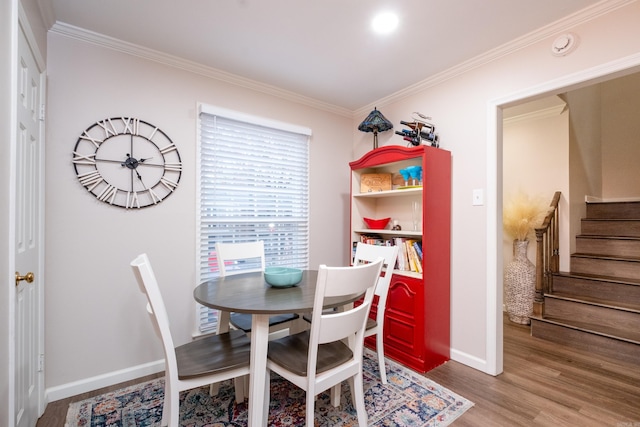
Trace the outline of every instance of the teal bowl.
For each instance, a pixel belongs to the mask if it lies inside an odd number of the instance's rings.
[[[266,282],[273,287],[282,288],[291,287],[297,285],[302,279],[302,269],[283,267],[266,267],[264,273],[264,277]]]

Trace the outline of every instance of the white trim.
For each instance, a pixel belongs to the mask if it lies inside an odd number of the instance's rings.
[[[283,131],[309,136],[311,136],[312,132],[310,128],[284,122],[278,121],[233,110],[207,104],[201,103],[198,108],[199,113],[203,113],[211,115],[225,117],[229,119],[251,123],[255,125],[262,126]]]
[[[518,115],[506,118],[504,118],[503,122],[504,126],[507,126],[524,123],[523,122],[541,119],[558,116],[565,110],[566,104],[562,103],[562,104],[541,109],[523,114]]]
[[[486,359],[484,360],[478,357],[455,349],[451,349],[450,354],[451,360],[453,360],[460,363],[482,372],[489,373],[488,365],[488,361]]]
[[[20,1],[19,14],[19,24],[22,28],[35,60],[39,70],[42,72],[46,67],[45,65],[46,63],[42,55],[37,43],[32,29],[27,17],[26,13],[23,8],[22,4]]]
[[[557,94],[632,73],[640,66],[640,53],[637,53],[574,73],[489,101],[487,115],[487,211],[487,237],[486,256],[487,274],[486,278],[487,314],[487,334],[486,338],[487,360],[486,373],[496,375],[502,371],[503,343],[502,312],[501,308],[502,292],[502,256],[497,251],[501,251],[502,229],[498,226],[501,222],[502,178],[502,139],[501,135],[502,127],[501,113],[503,108],[517,104],[530,98]]]
[[[46,396],[47,402],[51,402],[78,395],[99,389],[164,371],[166,362],[162,359],[156,361],[143,364],[120,370],[64,384],[46,389]]]

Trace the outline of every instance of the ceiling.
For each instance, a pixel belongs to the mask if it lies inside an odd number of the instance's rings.
[[[539,37],[556,35],[552,24],[600,1],[598,0],[259,0],[192,0],[185,2],[169,0],[38,0],[48,21],[63,23],[196,63],[309,98],[348,111],[358,110],[490,51],[526,38],[535,31]],[[397,12],[401,23],[394,34],[382,36],[373,33],[369,25],[375,13],[383,10]]]

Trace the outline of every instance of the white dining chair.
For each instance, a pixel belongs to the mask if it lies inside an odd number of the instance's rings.
[[[365,337],[376,335],[376,350],[379,368],[380,377],[383,384],[387,384],[387,380],[384,353],[384,320],[387,300],[392,273],[396,263],[399,247],[397,246],[388,246],[374,245],[358,242],[355,253],[353,265],[358,265],[371,262],[381,257],[384,258],[384,276],[380,276],[375,289],[375,293],[378,297],[375,320],[370,318],[367,323],[365,333]]]
[[[357,412],[359,426],[367,426],[367,415],[364,398],[363,372],[362,374],[364,332],[376,285],[384,260],[380,258],[373,263],[351,267],[328,267],[322,264],[319,268],[310,330],[269,341],[267,359],[268,382],[272,371],[306,391],[306,427],[314,427],[314,411],[316,395],[332,387],[331,399],[333,406],[339,406],[340,398],[338,385],[345,380],[349,380],[353,402]],[[324,312],[323,307],[326,298],[351,296],[364,294],[362,304],[355,307],[349,307],[339,312]],[[264,393],[269,394],[267,386]]]
[[[230,379],[234,379],[236,390],[236,402],[244,402],[244,383],[241,377],[249,375],[250,355],[250,341],[243,331],[237,330],[218,335],[212,335],[175,347],[170,330],[169,321],[161,293],[147,254],[141,254],[130,263],[140,288],[147,298],[147,310],[151,316],[154,326],[162,341],[165,358],[165,384],[163,409],[161,426],[178,427],[179,417],[179,393],[184,390],[195,388]]]
[[[220,277],[253,272],[263,272],[265,268],[264,241],[253,241],[249,242],[234,243],[218,242],[215,244],[218,269]],[[251,325],[252,319],[250,314],[240,313],[221,313],[218,324],[218,332],[223,322],[229,322],[233,327],[241,330],[247,333],[251,333]],[[294,313],[288,314],[272,315],[269,320],[270,333],[290,329],[294,327],[294,322],[298,320],[300,315]],[[223,317],[228,315],[230,318]]]

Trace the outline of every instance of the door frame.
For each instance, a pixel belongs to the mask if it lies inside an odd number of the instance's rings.
[[[486,250],[486,302],[486,322],[487,326],[486,345],[487,350],[484,371],[492,375],[499,375],[503,370],[503,262],[502,243],[503,239],[502,226],[503,175],[502,162],[502,129],[503,125],[502,114],[503,108],[509,107],[540,98],[557,94],[595,84],[640,71],[640,53],[612,61],[501,97],[489,100],[487,110],[486,174],[487,189],[494,197],[487,197]]]

